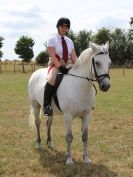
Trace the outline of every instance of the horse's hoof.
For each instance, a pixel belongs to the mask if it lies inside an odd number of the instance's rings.
[[[89,164],[93,162],[87,157],[84,158],[84,163],[87,164]]]
[[[71,164],[69,165],[73,164],[73,160],[69,157],[70,158],[67,158],[66,164]]]
[[[50,150],[54,150],[54,147],[51,141],[50,141],[48,142],[47,143],[48,147]]]
[[[42,144],[38,143],[37,143],[35,147],[37,149],[43,149],[43,148]]]

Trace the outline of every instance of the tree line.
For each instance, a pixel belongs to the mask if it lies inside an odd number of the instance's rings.
[[[74,43],[77,56],[79,56],[82,51],[89,47],[89,41],[94,42],[98,44],[103,44],[107,41],[109,41],[110,45],[110,47],[109,51],[111,60],[114,65],[120,65],[125,64],[128,60],[128,62],[132,62],[133,60],[133,17],[131,17],[129,22],[130,26],[130,29],[126,31],[126,30],[119,28],[109,29],[111,28],[104,28],[104,27],[100,29],[96,32],[94,33],[91,31],[82,30],[77,33],[74,33],[71,29],[67,35],[71,38]],[[15,52],[23,62],[30,62],[30,61],[34,56],[33,45],[34,47],[35,43],[34,40],[30,37],[26,36],[22,36],[16,43],[14,50]],[[47,51],[46,42],[45,43],[46,50],[45,48],[44,51],[40,51],[40,52],[35,58],[36,62],[39,64],[44,64],[49,61],[48,60],[48,55]],[[1,49],[3,45],[3,42],[4,38],[0,36],[0,49]],[[0,50],[0,60],[1,58],[4,53]]]

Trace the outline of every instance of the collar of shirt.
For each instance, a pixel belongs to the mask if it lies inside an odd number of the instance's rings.
[[[61,36],[62,37],[58,32],[57,37],[57,38],[61,40]],[[64,36],[64,40],[66,36],[64,34],[63,38]]]

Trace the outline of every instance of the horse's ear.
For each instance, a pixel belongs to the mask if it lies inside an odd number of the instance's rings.
[[[97,49],[97,45],[93,43],[89,42],[89,45],[92,49],[94,53]]]
[[[109,41],[107,41],[104,46],[104,47],[108,52],[109,46]]]

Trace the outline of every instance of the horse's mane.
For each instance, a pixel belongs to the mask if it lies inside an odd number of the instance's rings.
[[[101,52],[106,53],[104,54],[108,53],[109,44],[108,40],[105,45],[103,44],[104,45],[99,45],[94,43],[90,43],[90,47],[84,50],[80,55],[76,61],[72,66],[72,64],[68,64],[67,67],[67,68],[71,68],[72,70],[76,70],[80,68],[84,68],[82,69],[85,70],[87,65],[87,67],[91,66],[93,56],[94,56],[100,53]]]
[[[90,62],[91,61],[91,57],[93,54],[93,52],[91,48],[88,48],[82,52],[78,58],[73,66],[73,69],[75,69],[87,62]]]
[[[108,52],[106,48],[104,48],[104,45],[101,45],[101,46],[97,44],[95,44],[96,50],[94,53],[91,47],[90,47],[84,50],[80,55],[73,66],[74,69],[75,67],[75,69],[80,66],[87,63],[87,61],[89,65],[90,64],[91,60],[92,57],[98,53],[102,52],[106,53],[104,52]]]

